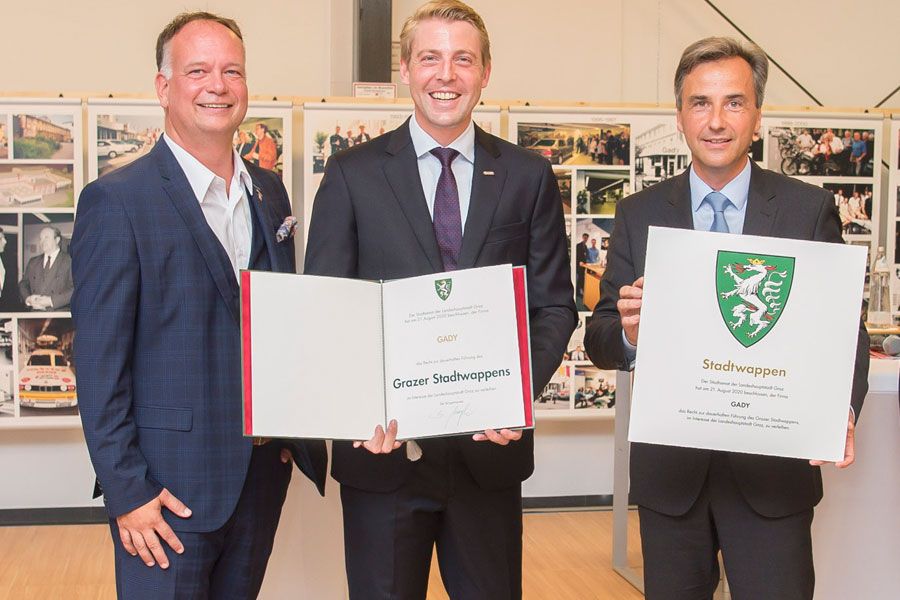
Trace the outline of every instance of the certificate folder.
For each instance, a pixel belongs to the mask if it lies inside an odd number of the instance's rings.
[[[376,426],[398,420],[398,440],[465,433],[487,429],[533,427],[531,370],[525,268],[501,265],[381,282],[306,275],[250,271],[241,272],[244,434],[253,436],[369,440]]]

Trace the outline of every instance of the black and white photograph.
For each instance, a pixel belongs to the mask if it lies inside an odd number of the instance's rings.
[[[20,159],[57,160],[70,161],[74,160],[75,154],[74,150],[75,124],[73,116],[69,114],[36,114],[13,114],[13,158]]]
[[[24,269],[19,282],[19,296],[26,310],[45,312],[64,311],[68,309],[73,289],[71,270],[71,260],[68,250],[72,235],[74,220],[73,214],[38,213],[23,213],[22,262]]]
[[[789,176],[872,177],[875,151],[875,130],[825,127],[789,127],[771,126],[768,130],[768,150],[767,154],[768,168]]]
[[[873,201],[872,184],[848,183],[825,183],[821,186],[833,193],[841,221],[843,235],[871,235],[873,231],[872,217]]]
[[[636,192],[681,173],[686,169],[690,161],[688,148],[673,116],[670,122],[656,124],[647,129],[636,134],[634,140],[635,148],[633,192]]]
[[[615,370],[602,370],[592,366],[584,367],[577,365],[574,369],[574,380],[573,384],[574,390],[573,400],[575,409],[603,409],[612,408],[615,404],[616,374]]]
[[[19,214],[0,214],[0,313],[8,313],[23,310],[23,305],[19,297],[18,288],[19,275],[18,258],[20,234]]]
[[[576,239],[574,264],[575,274],[575,292],[576,306],[579,311],[592,311],[599,300],[600,292],[600,282],[606,266],[606,255],[614,223],[614,218],[590,218],[577,220],[574,235]]]
[[[73,165],[61,164],[12,164],[0,164],[0,209],[47,208],[74,207]]]
[[[599,171],[578,169],[575,174],[575,185],[576,213],[580,215],[606,215],[611,217],[615,215],[616,206],[619,201],[631,194],[630,175],[629,170],[609,170]]]
[[[630,164],[630,142],[631,128],[628,124],[586,123],[518,123],[517,144],[545,158],[555,165],[594,166],[625,166]]]
[[[561,365],[556,371],[540,395],[535,401],[534,406],[535,410],[568,410],[570,407],[570,378],[572,367],[568,365]]]
[[[72,346],[74,333],[71,318],[19,318],[18,323],[18,353],[19,358],[18,389],[20,417],[78,415],[75,372],[72,362]]]
[[[9,317],[0,318],[0,369],[12,368],[14,366],[13,357],[13,347],[15,320]]]
[[[16,379],[14,370],[10,368],[0,368],[0,419],[15,417],[15,404],[14,397],[15,383]],[[3,335],[1,331],[0,335]]]

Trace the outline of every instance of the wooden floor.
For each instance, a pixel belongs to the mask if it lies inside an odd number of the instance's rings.
[[[116,598],[112,558],[112,542],[106,525],[82,525],[76,526],[0,527],[0,600],[108,600]],[[644,597],[611,569],[612,537],[612,512],[607,510],[592,511],[528,513],[524,518],[523,586],[525,599],[584,600],[637,600]],[[637,568],[641,564],[636,512],[631,512],[629,524],[629,565]],[[441,583],[437,568],[433,563],[428,600],[448,599]]]

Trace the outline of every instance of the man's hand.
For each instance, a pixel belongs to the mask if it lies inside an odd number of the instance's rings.
[[[492,429],[487,429],[483,433],[473,434],[473,440],[478,441],[489,441],[501,445],[507,445],[512,441],[519,440],[522,436],[522,430],[517,430],[501,429],[499,432]]]
[[[280,458],[282,463],[285,464],[289,463],[292,459],[292,455],[289,449],[283,447],[280,451]]]
[[[376,426],[373,437],[367,441],[353,441],[353,448],[365,447],[370,452],[374,454],[386,454],[400,447],[403,443],[396,440],[398,425],[396,420],[391,420],[389,424],[386,433],[380,424]]]
[[[645,277],[641,276],[630,286],[623,286],[620,290],[620,298],[617,303],[617,308],[620,314],[621,322],[627,341],[636,347],[637,343],[640,317],[640,312],[642,304],[642,290]]]
[[[183,553],[184,547],[171,528],[162,517],[161,511],[164,506],[181,518],[189,518],[193,512],[167,490],[167,489],[163,489],[159,496],[144,505],[116,518],[122,543],[126,551],[133,556],[139,555],[148,567],[153,567],[157,561],[162,569],[168,568],[169,564],[165,551],[157,536],[161,537],[178,554]]]
[[[834,463],[835,467],[840,468],[844,468],[848,467],[854,462],[855,456],[855,428],[852,410],[850,413],[845,446],[844,460],[839,462]],[[830,461],[809,460],[809,463],[814,466],[820,466]]]

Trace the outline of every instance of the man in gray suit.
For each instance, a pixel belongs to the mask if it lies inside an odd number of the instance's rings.
[[[598,303],[584,338],[589,357],[601,368],[631,370],[637,348],[648,227],[652,225],[842,243],[840,222],[831,192],[758,168],[748,157],[747,151],[759,127],[768,61],[762,49],[726,38],[707,38],[685,49],[675,76],[677,123],[693,155],[690,170],[619,202]],[[732,594],[737,598],[812,599],[814,579],[810,530],[814,507],[822,497],[821,462],[636,443],[631,446],[631,499],[639,508],[646,596],[649,600],[675,598],[711,598],[719,579],[717,554],[721,549]],[[861,323],[851,399],[848,403],[849,423],[844,461],[835,465],[844,468],[853,462],[853,429],[867,389],[868,337]]]

